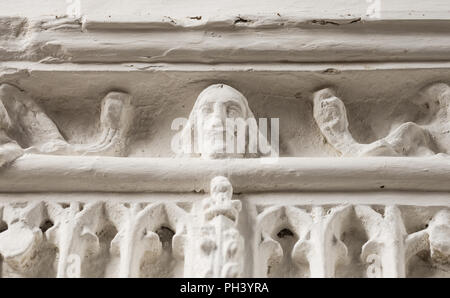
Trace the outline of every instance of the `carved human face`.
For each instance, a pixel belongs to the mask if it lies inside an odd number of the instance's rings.
[[[199,141],[199,148],[202,156],[211,157],[217,157],[227,153],[226,142],[226,134],[235,134],[235,126],[227,127],[227,119],[236,119],[240,118],[245,119],[247,115],[246,106],[242,95],[231,87],[224,85],[217,85],[199,96],[199,103],[195,112],[197,117],[196,128]]]
[[[447,123],[450,118],[450,86],[444,83],[435,83],[423,89],[422,96],[417,97],[415,100],[416,104],[424,108],[425,112],[431,116],[431,121],[441,118]]]
[[[318,92],[318,94],[315,99],[315,105],[319,106],[320,108],[314,111],[316,119],[327,126],[335,131],[346,132],[348,127],[348,121],[345,107],[342,101],[334,95],[334,93],[329,89],[325,89]]]
[[[227,200],[231,200],[233,189],[231,184],[227,178],[223,177],[215,177],[211,182],[210,190],[213,198],[220,202],[223,202]]]
[[[334,120],[332,123],[340,130],[338,131],[344,131],[347,129],[348,125],[347,115],[345,107],[341,101],[335,96],[332,97],[327,99],[328,108],[326,109],[329,109]]]

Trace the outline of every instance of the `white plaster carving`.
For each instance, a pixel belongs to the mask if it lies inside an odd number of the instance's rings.
[[[82,204],[78,202],[72,202],[68,204],[49,203],[49,209],[48,207],[49,218],[53,220],[54,224],[51,228],[46,231],[46,235],[49,242],[54,244],[58,250],[57,257],[58,263],[56,277],[89,277],[83,273],[91,264],[93,258],[101,252],[101,248],[98,235],[102,227],[104,219],[102,202]]]
[[[241,202],[238,200],[232,200],[233,189],[231,184],[228,179],[222,176],[217,176],[211,180],[211,184],[210,188],[211,196],[203,200],[201,204],[200,210],[188,230],[188,238],[185,253],[185,275],[195,277],[242,277],[244,257],[244,240],[236,226],[238,219],[238,215],[241,210]]]
[[[292,255],[294,262],[300,263],[304,260],[309,261],[310,273],[310,277],[335,277],[335,269],[338,264],[347,262],[347,248],[340,238],[342,233],[342,223],[352,207],[348,206],[341,206],[325,211],[323,207],[313,207],[311,214],[309,216],[300,209],[292,209],[292,211],[298,213],[294,215],[298,222],[300,233],[300,238],[293,248]]]
[[[296,207],[287,206],[289,207],[276,207],[270,208],[259,215],[258,225],[261,225],[261,242],[259,246],[266,261],[260,263],[264,267],[257,269],[261,272],[263,270],[267,271],[268,264],[279,261],[282,254],[280,245],[276,243],[274,234],[283,232],[279,230],[285,227],[292,229],[298,239],[291,251],[292,261],[297,264],[309,264],[309,277],[335,277],[335,269],[338,264],[347,262],[347,250],[346,246],[340,239],[342,232],[342,224],[351,209],[351,206],[342,206],[330,209],[325,213],[324,207],[313,207],[311,213]]]
[[[237,5],[232,1],[193,0],[193,5],[186,5],[183,0],[161,1],[108,1],[108,6],[92,1],[46,1],[17,0],[1,3],[0,20],[0,277],[450,277],[450,46],[448,0],[416,1],[384,1],[382,6],[362,0],[350,7],[342,0],[301,1],[284,0],[283,6],[272,0],[248,0]],[[277,119],[267,126],[262,119]]]
[[[429,224],[428,228],[411,234],[407,234],[402,217],[401,212],[397,206],[385,206],[384,214],[381,214],[368,206],[355,206],[356,215],[360,218],[369,237],[369,241],[364,244],[361,255],[362,260],[369,263],[376,262],[369,270],[373,273],[375,277],[406,277],[406,270],[409,259],[420,251],[427,250],[431,250],[431,254],[433,258],[444,263],[448,261],[449,253],[448,249],[449,223],[449,210],[445,209],[436,214]],[[437,234],[441,235],[438,240],[434,235]]]
[[[344,156],[421,156],[432,155],[438,153],[447,153],[450,147],[449,134],[449,126],[450,120],[448,111],[450,99],[450,87],[443,83],[437,83],[426,88],[422,93],[421,104],[428,106],[430,119],[428,124],[424,126],[419,125],[413,122],[407,122],[402,124],[395,129],[386,137],[369,144],[361,144],[356,141],[349,130],[349,123],[347,117],[347,113],[343,102],[337,97],[332,89],[327,88],[316,92],[314,96],[314,118],[326,140]],[[438,142],[439,146],[435,143]]]
[[[24,207],[6,205],[3,210],[3,220],[7,223],[8,229],[0,234],[0,253],[3,257],[5,262],[9,265],[11,269],[18,273],[19,276],[30,277],[38,273],[43,258],[39,251],[45,247],[43,232],[40,228],[45,219],[43,211],[44,207],[43,203],[32,203]]]
[[[184,241],[183,237],[185,212],[179,207],[171,203],[163,204],[150,204],[142,208],[140,203],[111,204],[107,203],[107,211],[109,216],[116,226],[118,231],[111,243],[111,253],[120,257],[120,262],[118,272],[118,277],[141,277],[141,271],[144,261],[154,265],[154,264],[161,254],[164,246],[156,232],[163,227],[169,228],[175,232],[175,234],[172,239],[172,248],[175,257],[183,257]]]
[[[189,116],[188,121],[181,134],[181,152],[185,155],[206,158],[204,159],[255,157],[259,156],[263,147],[266,154],[271,151],[266,138],[262,136],[258,129],[257,123],[255,117],[250,109],[246,98],[237,90],[225,84],[216,84],[208,87],[200,93]]]
[[[96,143],[84,145],[73,145],[68,143],[61,134],[56,125],[34,101],[28,94],[9,84],[0,84],[0,115],[1,119],[0,134],[1,141],[0,154],[0,165],[11,161],[22,155],[24,151],[29,153],[73,155],[122,155],[126,153],[126,136],[131,123],[133,110],[129,95],[119,92],[109,92],[102,101],[100,121],[101,125],[101,135]]]
[[[360,258],[365,270],[360,277],[406,277],[425,266],[444,275],[448,270],[450,256],[449,241],[450,215],[448,207],[423,207],[419,210],[391,205],[380,206],[354,205],[354,216],[352,205],[316,205],[311,208],[277,205],[264,207],[251,230],[253,245],[245,245],[242,227],[238,226],[239,214],[243,211],[239,200],[232,200],[232,186],[226,177],[218,176],[211,180],[211,195],[195,203],[196,207],[183,209],[177,203],[147,202],[124,203],[103,201],[62,203],[37,201],[33,203],[17,202],[2,205],[0,209],[0,252],[3,264],[2,277],[92,277],[96,276],[137,277],[179,276],[192,277],[242,277],[246,267],[253,263],[252,277],[334,277],[343,275],[342,267],[338,276],[336,270],[342,266],[356,270]],[[246,260],[245,256],[249,249],[253,249],[253,261]],[[359,230],[350,230],[360,225],[365,234],[353,235]],[[108,231],[108,221],[112,222],[116,229]],[[368,242],[354,242],[366,235]]]
[[[428,242],[429,240],[431,258],[436,261],[445,264],[450,262],[450,210],[446,209],[445,210],[439,211],[434,217],[430,223],[428,228],[426,229],[428,234]]]

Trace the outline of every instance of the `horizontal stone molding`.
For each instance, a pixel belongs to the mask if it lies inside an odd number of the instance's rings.
[[[367,158],[301,158],[204,160],[192,158],[134,158],[104,157],[78,157],[35,155],[25,155],[9,166],[0,170],[0,192],[49,192],[66,191],[83,192],[87,191],[110,192],[196,192],[208,191],[209,182],[214,176],[221,175],[228,177],[233,184],[234,192],[301,191],[389,190],[450,191],[450,158],[440,155],[434,157],[418,158],[379,157]]]
[[[0,56],[2,61],[14,60],[37,61],[44,63],[118,63],[131,62],[154,63],[160,62],[177,63],[185,62],[208,63],[287,62],[312,62],[425,61],[450,61],[450,56],[448,50],[450,43],[448,28],[449,20],[444,19],[426,20],[365,20],[359,16],[343,18],[304,18],[280,17],[275,14],[269,17],[251,16],[237,16],[221,19],[216,17],[213,21],[190,19],[186,24],[168,16],[148,21],[143,19],[135,21],[111,20],[106,21],[101,18],[52,18],[35,20],[15,17],[0,17],[0,25],[4,24],[4,33],[0,40]]]

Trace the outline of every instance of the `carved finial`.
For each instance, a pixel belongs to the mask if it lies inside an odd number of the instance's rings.
[[[217,176],[211,180],[210,187],[210,197],[203,200],[203,207],[204,219],[207,221],[211,221],[214,217],[222,215],[230,219],[235,223],[237,222],[238,215],[241,209],[241,202],[238,200],[232,200],[233,188],[231,184],[227,178],[222,176]]]

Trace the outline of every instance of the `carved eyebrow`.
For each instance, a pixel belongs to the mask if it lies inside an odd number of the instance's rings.
[[[204,104],[200,105],[199,109],[201,110],[205,108],[211,108],[213,105],[213,103],[209,102],[205,102],[207,103],[202,103]]]
[[[239,108],[237,109],[242,110],[241,106],[238,104],[234,102],[230,103],[229,103],[227,107],[228,108]]]

